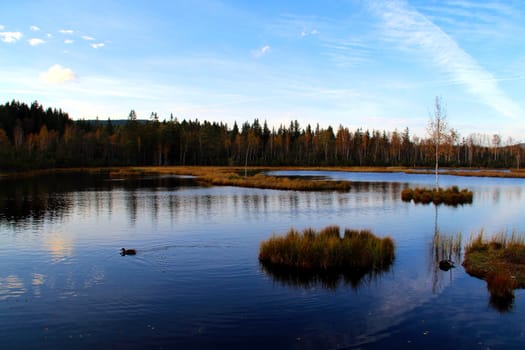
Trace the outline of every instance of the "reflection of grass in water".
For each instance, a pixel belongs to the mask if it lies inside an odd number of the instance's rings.
[[[444,260],[451,260],[456,262],[460,260],[462,247],[462,237],[461,232],[453,236],[448,235],[444,235],[438,232],[434,236],[432,242],[432,251],[433,261],[437,263],[438,262]]]
[[[362,271],[314,270],[301,268],[283,267],[277,265],[261,262],[261,267],[264,272],[272,277],[274,281],[278,282],[284,286],[299,287],[308,289],[320,286],[327,289],[334,290],[342,283],[347,286],[351,286],[353,289],[357,289],[364,283],[369,283],[380,277],[381,274],[389,271],[390,266],[380,270]]]
[[[490,238],[484,238],[482,230],[479,234],[472,236],[466,246],[465,253],[465,258],[463,265],[467,273],[473,276],[486,280],[488,289],[491,295],[491,304],[500,311],[508,311],[512,306],[514,298],[514,289],[519,288],[525,288],[525,235],[513,232],[511,235],[504,233],[498,233]]]
[[[274,236],[261,243],[259,259],[264,270],[272,275],[276,280],[293,285],[307,286],[319,283],[329,288],[335,288],[342,279],[356,288],[366,274],[388,270],[394,259],[394,242],[390,237],[382,238],[377,237],[367,230],[358,231],[346,229],[341,238],[339,226],[329,226],[318,232],[310,228],[305,229],[302,233],[292,229],[284,236]]]

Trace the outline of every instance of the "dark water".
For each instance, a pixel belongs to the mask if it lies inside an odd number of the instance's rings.
[[[520,349],[525,345],[525,292],[519,289],[509,311],[503,312],[491,306],[484,281],[468,276],[461,267],[445,272],[438,270],[430,252],[436,225],[443,234],[462,232],[464,239],[483,228],[488,235],[503,230],[525,232],[525,180],[440,176],[443,187],[454,184],[474,190],[474,204],[456,207],[414,205],[400,201],[400,192],[405,186],[431,185],[435,178],[426,175],[306,172],[286,175],[329,176],[357,181],[349,193],[326,192],[318,193],[248,189],[228,187],[199,187],[189,179],[154,177],[127,181],[106,179],[102,176],[44,176],[32,179],[0,181],[0,336],[2,349],[112,348],[117,349],[202,349],[206,348],[281,349],[399,348]],[[350,228],[370,228],[379,236],[392,235],[397,246],[395,263],[389,271],[356,279],[339,276],[328,280],[289,276],[262,269],[257,260],[259,244],[273,233],[285,233],[289,228],[322,227],[333,224]],[[137,256],[119,256],[120,247],[137,248]]]

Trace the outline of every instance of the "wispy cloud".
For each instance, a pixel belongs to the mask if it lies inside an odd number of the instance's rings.
[[[74,33],[74,31],[70,29],[63,29],[59,30],[59,33],[63,34],[70,35]]]
[[[54,64],[56,65],[51,66],[48,70],[40,74],[40,79],[46,82],[54,84],[61,84],[73,81],[75,81],[77,78],[74,72],[69,68],[65,68],[58,64]]]
[[[33,31],[40,31],[40,28],[38,26],[32,25],[31,27],[30,25],[30,30]]]
[[[21,32],[0,32],[0,40],[7,43],[13,43],[21,39],[23,35]]]
[[[327,49],[324,54],[329,57],[337,66],[344,67],[353,67],[368,61],[370,54],[370,48],[360,40],[356,39],[351,40],[337,39],[334,40],[330,39],[325,39],[323,42],[323,46]]]
[[[319,33],[320,32],[316,29],[314,29],[309,31],[303,30],[301,33],[301,37],[305,37],[311,35],[318,35]]]
[[[36,38],[32,38],[28,40],[29,45],[33,46],[37,46],[45,43],[46,42],[42,39]]]
[[[4,30],[5,27],[2,25],[0,25],[0,30]]]
[[[259,58],[265,55],[270,52],[271,48],[268,44],[257,49],[252,51],[252,55],[256,58]]]
[[[471,94],[477,97],[484,103],[505,117],[516,119],[523,118],[524,114],[519,105],[509,98],[499,86],[497,80],[490,72],[486,70],[471,56],[466,52],[448,35],[439,27],[422,14],[404,2],[398,1],[390,1],[388,2],[374,3],[370,6],[372,10],[382,21],[384,31],[388,39],[407,48],[423,55],[423,57],[433,63],[451,81],[462,84]]]
[[[95,39],[95,38],[90,36],[84,35],[83,34],[82,39],[83,39],[87,41],[94,41]]]
[[[95,49],[98,49],[103,47],[106,45],[103,43],[95,43],[91,44],[91,47]]]
[[[64,39],[64,44],[73,44],[74,42],[74,40],[70,39],[66,39],[65,41]]]

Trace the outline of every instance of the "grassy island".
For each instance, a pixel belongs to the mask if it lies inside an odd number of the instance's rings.
[[[339,226],[329,226],[318,232],[310,228],[305,229],[302,233],[292,229],[284,236],[274,236],[261,243],[259,257],[260,263],[287,268],[296,268],[306,270],[339,272],[352,271],[363,271],[387,269],[393,263],[395,246],[391,237],[379,238],[367,230],[353,230],[345,229],[341,238]]]
[[[403,190],[401,194],[402,200],[408,202],[413,201],[416,203],[428,204],[432,202],[437,205],[442,203],[447,205],[472,204],[473,192],[466,189],[459,190],[458,186],[453,186],[446,189],[438,188],[440,189],[417,188],[413,189],[409,188]]]
[[[154,167],[144,168],[139,167],[135,168],[126,168],[110,169],[110,177],[128,177],[151,174],[163,174],[186,175],[194,176],[197,181],[205,185],[224,186],[231,186],[253,188],[281,190],[314,191],[349,191],[351,187],[351,181],[340,181],[318,178],[278,176],[267,175],[266,172],[270,170],[276,170],[273,168],[266,168],[252,167],[247,169],[240,167]]]
[[[513,291],[517,288],[525,288],[525,235],[513,233],[511,236],[503,233],[498,234],[489,239],[483,238],[483,232],[480,232],[477,236],[473,237],[468,243],[465,250],[465,257],[463,265],[467,273],[473,276],[483,279],[487,282],[487,287],[491,295],[491,302],[497,303],[507,300],[513,300],[514,296]]]

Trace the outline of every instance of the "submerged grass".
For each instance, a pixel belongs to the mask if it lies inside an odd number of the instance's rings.
[[[458,186],[453,186],[445,189],[439,188],[438,190],[425,188],[407,188],[402,191],[401,196],[402,200],[408,202],[413,201],[416,203],[428,204],[432,202],[437,205],[442,203],[447,205],[472,204],[473,192],[466,189],[459,190]]]
[[[368,230],[353,230],[345,229],[341,238],[339,226],[329,226],[318,232],[309,227],[301,232],[292,229],[284,236],[274,236],[261,243],[259,257],[260,263],[287,268],[295,268],[305,270],[340,272],[349,271],[363,271],[387,269],[393,263],[395,246],[393,241],[390,237],[378,238]]]
[[[496,305],[499,309],[501,305],[507,305],[507,302],[512,301],[514,297],[513,291],[517,288],[525,288],[525,235],[514,232],[510,235],[503,233],[499,233],[489,238],[485,238],[482,230],[476,235],[472,236],[466,246],[465,251],[465,258],[463,265],[467,273],[473,276],[486,280],[488,289],[491,295],[491,304]]]

